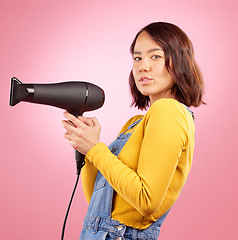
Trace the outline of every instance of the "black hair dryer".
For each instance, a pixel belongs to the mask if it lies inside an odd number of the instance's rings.
[[[65,82],[49,84],[22,84],[17,78],[13,77],[11,80],[10,101],[10,106],[14,106],[21,101],[40,104],[48,105],[64,109],[71,113],[76,117],[81,116],[84,112],[89,111],[95,110],[103,106],[105,98],[104,91],[99,87],[91,83],[78,81]],[[75,150],[75,155],[77,170],[77,175],[80,175],[80,171],[84,164],[84,155]]]

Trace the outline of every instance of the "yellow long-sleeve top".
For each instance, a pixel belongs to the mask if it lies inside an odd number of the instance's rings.
[[[105,144],[99,143],[92,148],[86,155],[86,165],[83,167],[81,175],[84,193],[89,203],[92,194],[98,169],[111,185],[115,191],[113,201],[112,218],[119,221],[125,225],[140,229],[145,229],[170,209],[178,197],[181,190],[185,183],[191,167],[194,147],[194,134],[195,130],[192,116],[185,106],[173,99],[160,99],[153,103],[150,108],[144,116],[138,115],[130,119],[123,127],[120,133],[126,131],[129,125],[142,118],[139,124],[132,129],[133,133],[121,151],[118,157],[111,153],[111,152]]]

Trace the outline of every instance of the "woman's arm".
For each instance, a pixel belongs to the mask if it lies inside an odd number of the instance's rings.
[[[100,131],[101,127],[96,118],[89,118],[81,117],[76,118],[72,115],[65,111],[64,116],[69,120],[61,122],[66,130],[65,137],[68,141],[69,145],[81,152],[85,151],[85,154],[95,145],[99,142]],[[81,173],[82,184],[85,196],[88,203],[89,203],[92,195],[97,174],[98,170],[91,161],[90,162],[85,156],[85,166],[82,168]],[[137,116],[129,119],[127,123],[123,127],[120,132],[120,133],[126,130],[128,125],[132,123]],[[141,115],[137,115],[140,117],[142,117]]]

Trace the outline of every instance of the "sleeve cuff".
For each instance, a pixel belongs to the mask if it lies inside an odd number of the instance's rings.
[[[85,157],[91,162],[93,163],[93,159],[98,152],[102,149],[108,148],[105,144],[100,142],[100,143],[97,144],[91,148],[88,152]]]

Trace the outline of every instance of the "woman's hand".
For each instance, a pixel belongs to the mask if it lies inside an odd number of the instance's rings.
[[[65,110],[64,115],[64,117],[69,120],[63,120],[62,122],[63,126],[66,130],[66,132],[64,136],[68,141],[69,145],[71,146],[78,151],[83,154],[86,155],[89,150],[95,145],[100,142],[99,141],[101,127],[97,119],[95,118],[88,118],[80,116],[77,118],[71,114]]]

